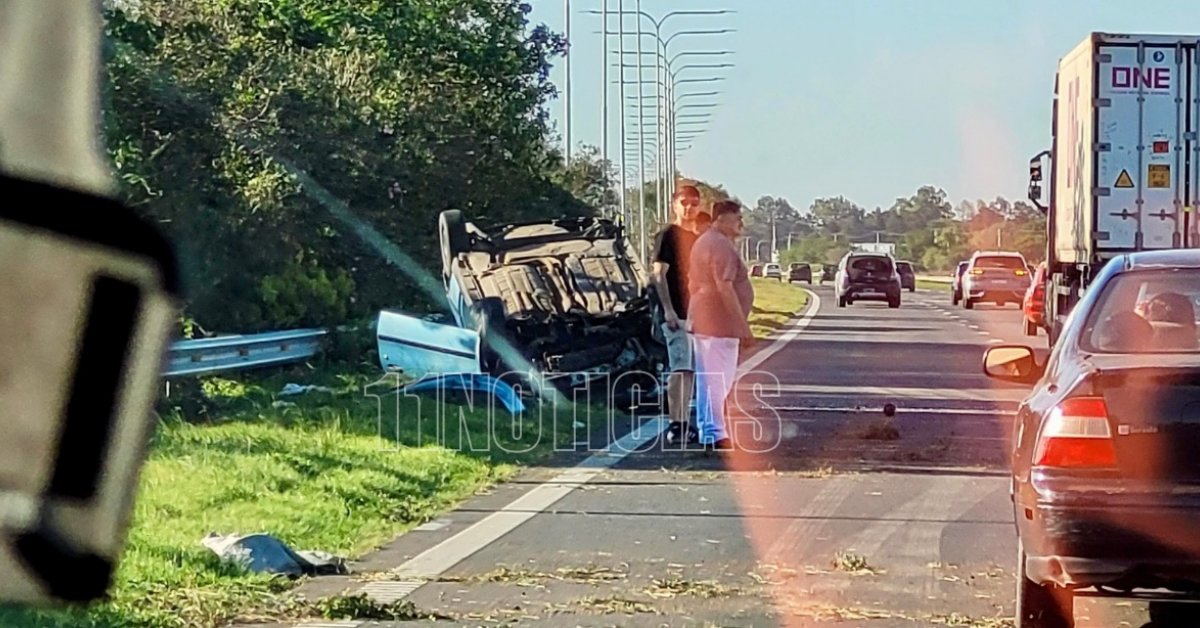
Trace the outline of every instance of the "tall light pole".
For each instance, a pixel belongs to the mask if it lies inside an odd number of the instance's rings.
[[[602,78],[601,135],[601,147],[605,186],[606,190],[611,188],[611,183],[608,179],[609,168],[608,155],[608,144],[609,140],[608,127],[608,106],[609,102],[608,67],[607,61],[608,55],[608,34],[601,36],[602,42]],[[603,31],[607,32],[609,27],[608,12],[608,0],[602,0],[602,12]],[[606,215],[611,214],[611,209],[606,203],[607,195],[603,195],[602,201],[605,205],[602,212]]]
[[[638,120],[639,128],[644,129],[645,124],[644,119],[643,82],[644,78],[641,65],[642,53],[642,21],[637,19],[637,52],[639,61],[637,70],[638,82]],[[645,249],[644,245],[646,237],[645,214],[645,173],[643,165],[639,165],[639,179],[638,194],[639,198],[640,232],[641,241],[639,248],[643,253],[643,262],[645,262]],[[643,133],[639,133],[639,152],[644,152],[645,147],[642,139]],[[636,0],[636,13],[641,15],[641,0]]]
[[[670,42],[677,36],[688,34],[715,34],[735,32],[727,28],[717,31],[684,31],[676,33],[664,40],[662,36],[662,27],[669,18],[680,16],[712,16],[733,14],[737,11],[727,9],[713,10],[678,10],[668,12],[657,18],[641,10],[639,0],[635,10],[627,13],[638,15],[638,35],[639,39],[638,52],[639,80],[642,76],[641,19],[648,19],[654,26],[654,35],[657,45],[656,51],[662,59],[656,62],[656,76],[665,82],[666,73],[678,55],[668,60],[666,56]],[[660,108],[657,114],[669,127],[668,94],[663,93]],[[672,162],[670,176],[671,176],[670,193],[674,194],[674,167]],[[617,9],[622,15],[626,13],[622,8]],[[592,10],[584,12],[594,14],[598,12]],[[673,86],[668,85],[667,91],[673,90]],[[624,52],[620,60],[624,63]],[[604,31],[608,31],[606,22]],[[727,54],[724,50],[720,54]]]
[[[564,12],[565,30],[567,45],[564,55],[565,69],[565,96],[564,100],[565,106],[564,118],[565,122],[565,164],[570,167],[572,149],[571,142],[571,128],[572,120],[571,97],[571,48],[573,44],[571,37],[570,0],[564,0]]]
[[[674,194],[674,156],[672,146],[676,141],[674,135],[679,124],[670,105],[674,100],[673,94],[677,84],[693,82],[710,82],[724,79],[720,77],[693,79],[679,79],[678,75],[684,70],[707,69],[720,69],[734,67],[733,64],[686,64],[678,68],[661,67],[664,71],[662,78],[656,77],[656,88],[655,100],[660,112],[656,119],[657,131],[660,141],[658,145],[660,158],[657,165],[656,189],[657,195],[656,209],[658,213],[659,221],[664,223],[669,220],[670,205],[668,196]],[[621,67],[640,67],[634,65],[618,63]],[[655,52],[662,59],[666,58],[660,52]],[[645,100],[647,96],[642,96],[641,100]],[[666,177],[671,177],[669,183]]]
[[[626,232],[628,238],[629,218],[626,205],[626,187],[627,171],[625,155],[625,117],[623,112],[625,97],[625,73],[623,67],[620,71],[619,85],[620,119],[621,171],[620,200],[621,222]],[[618,0],[619,42],[619,54],[624,55],[624,29],[625,13],[623,7],[624,0]],[[604,37],[608,36],[607,24],[603,30]],[[606,61],[601,65],[608,65]]]

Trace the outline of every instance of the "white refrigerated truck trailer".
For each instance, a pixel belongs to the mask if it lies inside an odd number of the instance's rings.
[[[1101,266],[1116,255],[1127,252],[1200,246],[1196,208],[1200,203],[1200,35],[1182,36],[1093,33],[1060,61],[1055,82],[1051,148],[1031,159],[1029,197],[1047,216],[1046,323],[1053,343],[1066,317]],[[1043,198],[1043,160],[1049,160],[1048,200]]]

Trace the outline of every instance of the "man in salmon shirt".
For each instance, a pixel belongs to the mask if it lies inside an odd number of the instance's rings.
[[[689,323],[695,354],[697,381],[697,422],[701,444],[720,450],[733,449],[726,424],[726,400],[735,382],[741,344],[754,338],[748,323],[754,296],[748,271],[733,241],[742,234],[743,222],[740,204],[732,201],[722,201],[714,204],[712,212],[712,225],[697,240],[692,250],[689,279]]]

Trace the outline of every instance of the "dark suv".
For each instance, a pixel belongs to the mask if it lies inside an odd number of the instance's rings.
[[[915,292],[916,286],[916,278],[915,271],[911,263],[907,261],[896,261],[896,267],[900,276],[902,289],[908,290],[910,292]]]
[[[788,282],[806,281],[810,285],[813,281],[811,265],[803,263],[793,263],[789,265],[788,276]]]
[[[835,283],[839,308],[858,300],[868,300],[887,301],[890,308],[899,308],[901,303],[901,280],[896,268],[895,260],[889,255],[876,253],[852,252],[842,258],[838,268]]]

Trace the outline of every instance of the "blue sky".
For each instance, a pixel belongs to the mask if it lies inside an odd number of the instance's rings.
[[[641,0],[642,10],[657,17],[675,9],[735,9],[737,14],[712,17],[678,16],[665,21],[662,37],[681,30],[732,28],[736,33],[711,36],[680,36],[671,43],[670,54],[685,50],[733,50],[734,56],[687,59],[695,63],[733,62],[737,67],[727,70],[684,70],[679,77],[726,76],[724,82],[681,86],[680,91],[721,89],[708,129],[678,161],[683,174],[721,184],[750,205],[761,195],[784,196],[802,210],[817,197],[843,195],[868,208],[887,207],[927,183],[944,188],[952,200],[1002,197],[1024,198],[1028,158],[1049,145],[1053,79],[1058,60],[1093,31],[1144,33],[1200,33],[1200,2],[1193,0],[1119,1],[1095,0]],[[602,0],[572,0],[572,143],[600,145],[601,58],[600,17],[580,13],[600,9]],[[532,0],[533,19],[563,31],[564,0]],[[610,156],[617,161],[616,86],[610,99]],[[560,132],[564,105],[561,99],[550,105]],[[564,72],[560,59],[552,78],[562,91]],[[624,0],[625,10],[633,10],[637,0]],[[608,0],[612,12],[618,0]]]

